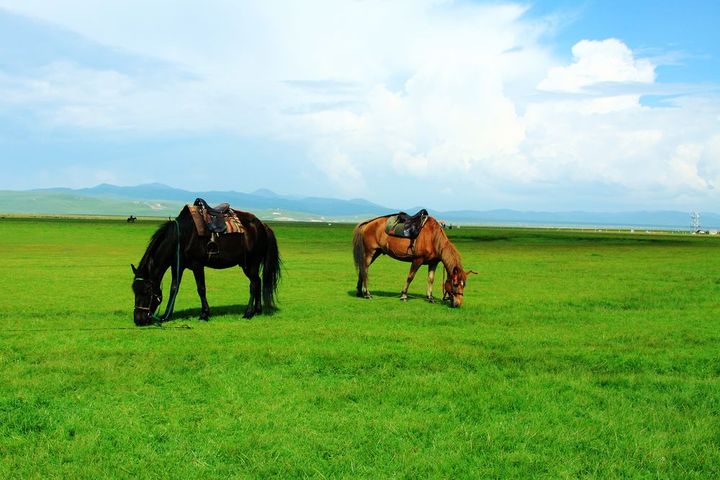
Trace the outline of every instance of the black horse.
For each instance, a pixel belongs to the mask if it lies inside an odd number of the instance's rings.
[[[163,223],[153,235],[138,266],[131,265],[134,276],[132,287],[135,296],[134,321],[138,327],[167,320],[171,315],[184,270],[189,269],[193,271],[202,305],[200,319],[208,320],[210,311],[206,296],[204,266],[219,269],[240,266],[250,281],[250,299],[243,316],[249,318],[264,311],[270,313],[275,310],[275,295],[280,276],[280,260],[276,238],[271,228],[262,222],[253,214],[233,209],[244,229],[243,234],[227,234],[218,236],[215,242],[218,252],[208,256],[206,237],[200,237],[188,208],[184,208],[176,219]],[[162,300],[161,281],[169,267],[172,273],[171,291],[164,315],[158,318],[155,313]]]

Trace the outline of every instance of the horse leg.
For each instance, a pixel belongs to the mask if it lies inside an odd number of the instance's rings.
[[[358,268],[358,279],[356,287],[356,297],[367,297],[367,284],[368,268],[372,261],[373,260],[368,260],[368,256],[366,255],[363,260],[364,264],[364,268]]]
[[[428,264],[428,275],[427,296],[427,300],[431,303],[435,303],[435,301],[432,293],[433,287],[434,278],[436,269],[438,265],[438,262]]]
[[[408,274],[405,285],[401,293],[401,300],[406,302],[408,298],[407,293],[410,285],[417,271],[422,264],[422,260],[418,259],[412,261],[409,273]]]
[[[358,297],[362,296],[369,299],[372,298],[368,288],[368,270],[370,265],[382,254],[382,250],[376,250],[370,255],[366,255],[364,260],[366,265],[364,271],[364,277],[362,273],[358,273],[357,294]]]
[[[362,297],[364,296],[363,287],[364,282],[363,275],[361,271],[359,271],[358,274],[358,279],[356,287],[356,296],[358,297]]]
[[[201,311],[199,319],[202,320],[207,321],[210,315],[210,311],[206,296],[206,291],[204,269],[205,268],[201,265],[193,267],[193,272],[197,287],[197,291],[201,301]]]
[[[250,281],[250,296],[249,301],[243,316],[245,318],[251,318],[256,314],[262,313],[261,300],[261,280],[259,274],[259,266],[249,266],[247,267],[242,267],[243,271]]]

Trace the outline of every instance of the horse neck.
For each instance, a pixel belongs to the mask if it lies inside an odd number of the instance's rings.
[[[170,267],[176,256],[176,249],[178,240],[174,230],[174,222],[168,222],[158,230],[151,241],[138,267],[139,271],[148,278],[159,282]]]
[[[459,252],[449,240],[445,236],[445,241],[442,246],[440,252],[441,256],[441,260],[448,274],[451,274],[454,268],[456,267],[460,270],[464,270],[462,266]]]

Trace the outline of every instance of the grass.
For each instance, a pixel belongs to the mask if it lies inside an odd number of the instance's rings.
[[[1,478],[244,478],[248,477],[445,478],[717,478],[720,474],[720,276],[719,239],[708,237],[462,227],[448,232],[463,255],[465,266],[482,272],[470,279],[462,309],[424,302],[425,269],[415,278],[407,304],[397,301],[409,265],[382,257],[370,268],[371,301],[355,298],[350,225],[274,224],[284,262],[279,313],[246,321],[241,318],[248,295],[248,282],[239,270],[207,271],[208,298],[213,316],[209,323],[198,322],[199,304],[191,275],[186,275],[169,328],[133,327],[130,262],[137,263],[157,222],[0,219],[3,283],[0,305],[0,468]]]

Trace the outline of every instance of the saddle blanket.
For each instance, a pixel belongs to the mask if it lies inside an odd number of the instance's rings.
[[[205,236],[209,235],[209,231],[207,230],[206,225],[210,218],[204,218],[201,209],[195,205],[187,204],[185,207],[191,215],[199,236]],[[235,214],[225,214],[224,218],[227,228],[224,234],[241,233],[245,233],[245,228]]]
[[[429,217],[427,214],[411,216],[410,218],[407,214],[401,213],[400,214],[389,216],[386,224],[385,231],[387,235],[404,238],[415,239],[418,235]]]

